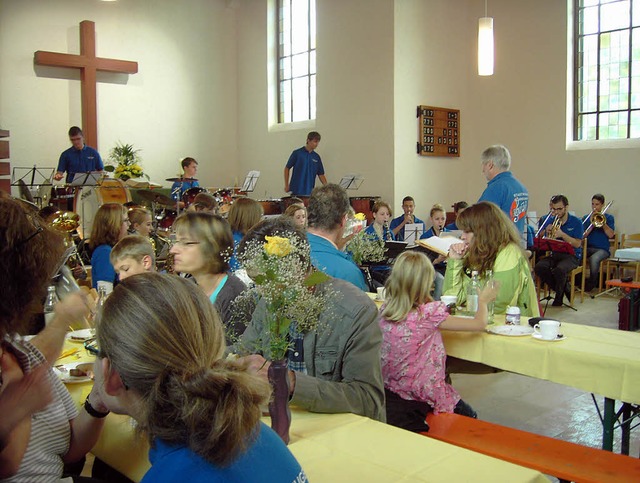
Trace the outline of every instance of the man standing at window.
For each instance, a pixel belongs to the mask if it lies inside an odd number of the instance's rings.
[[[308,134],[305,146],[293,151],[284,169],[284,175],[285,183],[284,188],[285,192],[290,192],[294,196],[310,196],[311,192],[315,186],[315,179],[317,175],[322,184],[327,184],[323,165],[320,156],[315,151],[321,139],[320,133],[314,131]],[[290,181],[290,170],[293,169],[293,173]]]
[[[95,149],[84,144],[84,138],[82,130],[77,125],[70,128],[68,133],[72,146],[63,152],[60,156],[56,174],[54,176],[54,180],[61,180],[65,171],[67,172],[66,182],[70,184],[76,173],[85,173],[93,171],[102,171],[104,167],[100,155]]]
[[[482,166],[482,172],[488,181],[487,186],[477,202],[486,201],[492,202],[499,206],[515,224],[518,231],[523,240],[523,248],[525,244],[526,236],[525,224],[529,198],[527,189],[521,182],[514,177],[510,170],[511,164],[511,156],[509,151],[504,145],[494,145],[484,150],[481,156]]]

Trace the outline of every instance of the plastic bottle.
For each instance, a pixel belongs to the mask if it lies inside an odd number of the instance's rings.
[[[45,325],[47,325],[53,320],[54,316],[54,312],[55,306],[59,299],[56,293],[56,287],[52,285],[48,287],[48,291],[45,302],[44,307],[44,311]]]
[[[488,324],[492,324],[494,321],[494,312],[495,300],[493,300],[487,304],[488,318]],[[487,269],[485,279],[485,285],[489,287],[493,287],[494,285],[493,271]]]
[[[517,306],[508,306],[506,310],[505,319],[505,324],[510,325],[520,325],[520,308]]]
[[[478,296],[480,288],[480,285],[478,277],[478,272],[474,270],[472,274],[471,282],[469,284],[467,288],[466,305],[466,310],[470,315],[474,315],[478,309]]]

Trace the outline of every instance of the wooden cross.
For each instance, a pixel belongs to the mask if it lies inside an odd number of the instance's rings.
[[[81,93],[82,115],[82,126],[86,144],[98,149],[97,122],[97,106],[96,93],[97,71],[133,74],[138,73],[138,66],[136,62],[96,57],[95,30],[95,22],[85,20],[80,23],[80,55],[41,51],[35,51],[35,64],[47,66],[77,68],[81,70]]]

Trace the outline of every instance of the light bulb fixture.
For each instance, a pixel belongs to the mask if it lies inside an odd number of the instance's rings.
[[[483,76],[489,76],[493,75],[494,69],[494,47],[493,24],[493,18],[487,16],[487,1],[485,0],[485,16],[479,19],[478,26],[478,75]]]

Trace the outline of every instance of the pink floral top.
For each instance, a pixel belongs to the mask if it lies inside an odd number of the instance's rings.
[[[442,337],[438,328],[449,315],[443,302],[428,302],[411,311],[405,320],[398,322],[392,322],[382,317],[379,322],[383,336],[381,351],[382,371],[385,387],[404,399],[425,402],[432,406],[434,413],[452,412],[460,397],[453,387],[445,382],[445,369],[446,355]]]

